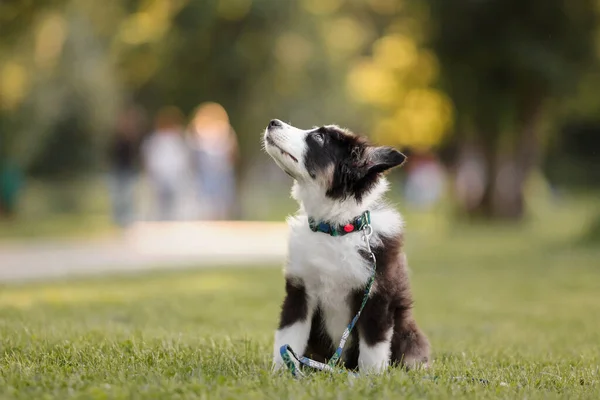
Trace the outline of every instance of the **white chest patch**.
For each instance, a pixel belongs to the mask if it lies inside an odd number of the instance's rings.
[[[318,304],[324,315],[326,329],[336,346],[345,328],[353,317],[348,302],[348,295],[355,290],[364,288],[371,273],[371,264],[359,254],[359,249],[366,249],[362,232],[356,232],[339,237],[335,237],[319,232],[310,231],[306,215],[300,214],[288,219],[290,229],[289,258],[285,275],[298,277],[303,280],[311,304]],[[374,233],[370,242],[371,246],[377,246],[380,242],[379,235],[392,236],[402,231],[402,221],[400,215],[392,208],[385,208],[371,212],[371,223]],[[378,290],[374,285],[374,291]]]

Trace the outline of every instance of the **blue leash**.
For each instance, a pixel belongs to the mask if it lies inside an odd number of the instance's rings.
[[[373,264],[372,271],[366,286],[365,291],[361,305],[357,313],[343,332],[340,342],[335,352],[327,364],[316,361],[304,356],[298,356],[288,344],[286,344],[280,347],[280,354],[285,365],[294,377],[298,377],[302,376],[302,372],[297,368],[296,364],[292,359],[292,357],[300,364],[304,365],[317,370],[332,372],[336,372],[336,366],[341,357],[342,353],[347,341],[361,314],[367,302],[375,279],[376,267],[376,258],[370,247],[369,240],[373,232],[371,225],[368,223],[362,227],[363,237]]]

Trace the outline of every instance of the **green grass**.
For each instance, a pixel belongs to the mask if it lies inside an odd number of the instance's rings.
[[[111,219],[107,182],[99,177],[93,177],[84,181],[80,180],[61,182],[50,182],[28,181],[21,195],[16,214],[10,219],[0,219],[0,241],[10,240],[82,238],[91,239],[116,234],[118,230]]]
[[[59,214],[47,215],[40,219],[19,217],[11,220],[6,220],[0,221],[0,241],[9,240],[50,239],[95,239],[107,236],[113,236],[118,233],[118,229],[112,222],[108,216],[104,215]]]
[[[108,181],[107,177],[93,176],[86,180],[76,180],[60,182],[36,181],[29,181],[22,192],[16,214],[11,218],[0,218],[0,243],[4,241],[40,240],[51,239],[55,240],[74,239],[95,239],[119,235],[119,229],[112,220]],[[240,195],[242,210],[241,220],[282,221],[287,215],[296,211],[297,203],[288,196],[289,187],[272,187],[256,190],[255,185],[249,185]],[[138,218],[144,219],[150,215],[152,194],[146,180],[140,178],[136,190],[136,210],[139,214]]]
[[[315,374],[298,383],[287,375],[273,376],[269,373],[272,339],[283,294],[283,278],[278,268],[219,269],[147,274],[139,276],[0,286],[0,398],[98,398],[226,398],[313,399],[414,398],[600,398],[600,247],[575,245],[577,236],[586,230],[591,208],[574,201],[568,207],[542,208],[521,226],[457,226],[431,215],[409,214],[407,248],[411,270],[417,320],[432,341],[434,361],[429,371],[404,372],[397,369],[378,377],[362,377],[350,382],[347,377]]]

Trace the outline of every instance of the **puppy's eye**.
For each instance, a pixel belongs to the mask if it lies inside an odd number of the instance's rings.
[[[313,136],[315,140],[316,141],[321,144],[325,143],[324,142],[324,134],[320,132],[318,132]]]

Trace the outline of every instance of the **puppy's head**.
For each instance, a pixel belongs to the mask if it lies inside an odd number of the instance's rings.
[[[324,190],[328,198],[343,199],[353,196],[359,201],[377,182],[382,173],[403,163],[406,158],[402,153],[390,147],[378,147],[368,144],[366,140],[344,129],[332,125],[306,130],[299,129],[275,119],[271,121],[265,131],[264,138],[265,149],[278,165],[301,185],[316,185]]]

